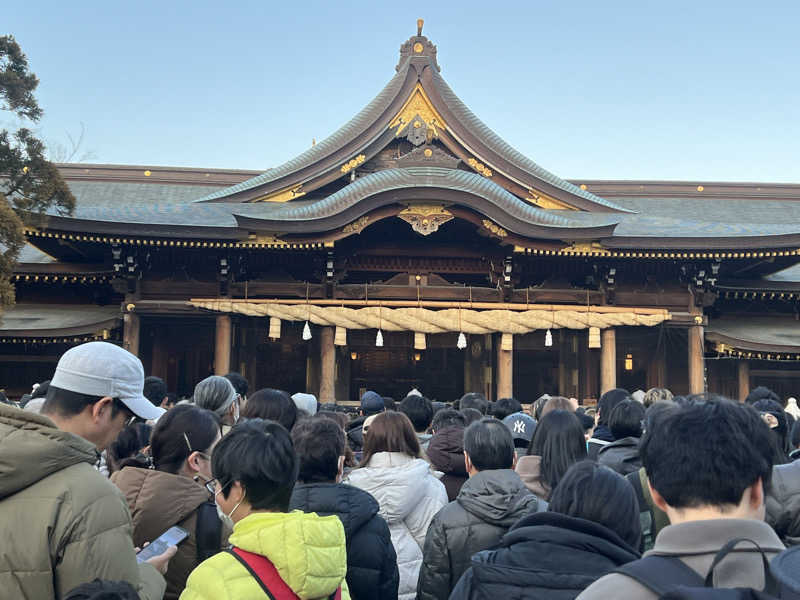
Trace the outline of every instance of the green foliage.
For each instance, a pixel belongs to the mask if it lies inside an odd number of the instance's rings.
[[[22,127],[14,131],[0,130],[0,308],[14,304],[14,288],[10,279],[20,251],[25,243],[25,226],[34,227],[43,225],[48,211],[54,211],[60,214],[70,214],[74,209],[75,199],[55,166],[45,158],[45,146],[30,129]],[[10,112],[22,119],[37,121],[43,115],[33,93],[40,82],[29,69],[27,59],[13,36],[0,36],[0,111]]]

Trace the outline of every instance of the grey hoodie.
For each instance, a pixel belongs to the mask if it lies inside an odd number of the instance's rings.
[[[469,567],[472,554],[495,546],[511,526],[524,515],[537,510],[539,500],[526,487],[517,473],[510,469],[482,471],[473,476],[464,483],[457,498],[440,511],[433,520],[427,534],[423,551],[423,563],[420,573],[417,590],[418,600],[430,600],[447,598],[462,574]]]

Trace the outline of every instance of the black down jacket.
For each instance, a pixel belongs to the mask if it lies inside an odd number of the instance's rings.
[[[450,596],[450,600],[486,599],[521,600],[572,600],[596,580],[620,566],[639,558],[639,554],[610,529],[590,521],[551,512],[528,515],[518,522],[504,537],[498,549],[477,553],[472,560],[472,566],[464,573]]]
[[[295,486],[290,502],[290,510],[300,509],[304,512],[314,512],[322,516],[337,515],[343,523],[347,546],[347,582],[352,600],[397,600],[399,580],[396,554],[392,543],[388,526],[382,517],[378,515],[379,505],[372,495],[362,490],[346,484],[325,483],[299,484]]]
[[[481,471],[464,482],[456,500],[444,507],[434,518],[427,533],[423,550],[423,561],[418,580],[417,595],[418,600],[440,600],[447,597],[464,571],[470,566],[470,558],[477,552],[491,548],[498,544],[508,529],[524,515],[537,510],[538,500],[526,487],[517,473],[510,469]]]

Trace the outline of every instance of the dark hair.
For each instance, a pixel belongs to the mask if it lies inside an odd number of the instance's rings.
[[[120,433],[114,442],[109,445],[106,452],[107,464],[109,473],[113,473],[121,468],[121,463],[123,460],[135,457],[150,443],[150,439],[153,428],[146,423],[138,422],[124,428]]]
[[[632,399],[628,391],[621,388],[615,388],[602,394],[597,404],[598,418],[598,425],[607,425],[612,411],[617,404],[627,399]]]
[[[247,380],[238,372],[230,372],[224,376],[224,377],[230,381],[237,393],[242,398],[246,397],[249,389],[249,385]]]
[[[281,424],[257,418],[235,425],[231,430],[215,447],[212,456],[212,473],[219,483],[223,496],[227,499],[232,484],[237,481],[243,486],[247,500],[253,509],[287,512],[291,495],[298,474],[298,460],[288,431]]]
[[[618,440],[628,437],[633,437],[637,438],[641,437],[643,428],[643,422],[645,415],[645,409],[642,404],[632,399],[627,399],[617,404],[613,409],[608,419],[608,426],[614,438]]]
[[[298,481],[305,483],[328,482],[334,482],[338,474],[338,458],[345,455],[345,434],[341,427],[332,420],[324,417],[308,419],[298,423],[292,431],[291,435],[299,465]]]
[[[445,408],[435,414],[431,424],[431,429],[435,432],[451,427],[466,428],[466,420],[463,414],[456,410],[451,408]]]
[[[542,482],[548,490],[553,490],[567,471],[573,464],[586,458],[587,453],[583,427],[575,414],[564,410],[554,410],[545,415],[538,424],[528,449],[528,455],[541,456],[540,470]]]
[[[750,391],[747,396],[745,402],[749,404],[753,404],[758,401],[763,399],[772,400],[780,404],[780,398],[775,392],[764,386],[758,386]]]
[[[389,411],[389,410],[393,411],[396,410],[396,401],[391,397],[383,397],[384,405],[385,410]]]
[[[645,413],[643,434],[658,426],[657,423],[660,418],[671,411],[679,409],[679,405],[671,400],[669,401],[658,401],[646,408]]]
[[[94,396],[64,389],[49,385],[47,392],[46,399],[41,409],[41,414],[57,414],[63,417],[69,418],[79,415],[87,407],[95,404],[104,398],[100,396]],[[111,406],[111,419],[116,418],[117,414],[122,411],[133,418],[134,413],[117,398],[113,398]]]
[[[459,408],[462,410],[469,408],[473,408],[485,415],[487,412],[489,403],[483,394],[476,392],[471,392],[463,395],[460,400]]]
[[[735,403],[720,397],[709,396],[705,401],[700,401],[663,414],[652,429],[645,434],[641,441],[639,451],[650,482],[670,506],[677,509],[710,505],[723,509],[731,505],[738,505],[746,488],[761,479],[767,493],[772,474],[774,443],[768,427],[752,407]]]
[[[795,420],[790,433],[790,439],[791,449],[794,450],[800,447],[800,420]]]
[[[400,412],[389,411],[376,414],[364,438],[363,453],[360,466],[366,466],[374,454],[381,452],[400,452],[415,458],[420,457],[420,445],[411,423],[407,416]]]
[[[284,426],[287,430],[291,430],[298,418],[298,410],[294,402],[286,391],[268,388],[257,391],[248,398],[241,415],[243,418],[252,419],[257,418],[275,421]]]
[[[787,444],[787,438],[789,431],[787,415],[782,406],[779,402],[769,399],[764,398],[752,404],[753,408],[760,413],[768,413],[774,416],[778,423],[777,427],[770,429],[775,443],[775,449],[774,462],[777,464],[783,464],[789,461],[786,454]]]
[[[462,408],[459,412],[464,416],[465,422],[465,427],[473,423],[481,420],[484,416],[478,409],[472,408]]]
[[[129,583],[125,581],[110,581],[95,579],[94,581],[81,584],[70,591],[63,597],[63,600],[140,600],[140,597],[135,588]]]
[[[149,376],[144,379],[143,395],[155,406],[161,406],[162,403],[167,396],[168,390],[164,380],[156,376]]]
[[[500,398],[494,405],[493,415],[500,420],[511,414],[518,412],[522,412],[522,407],[519,401],[511,397],[507,398]]]
[[[399,404],[399,411],[405,414],[409,419],[416,432],[425,432],[431,424],[433,416],[433,407],[431,401],[423,396],[413,395],[409,395]]]
[[[639,548],[641,533],[639,505],[632,487],[624,478],[612,470],[592,461],[585,460],[577,463],[569,468],[550,496],[549,511],[587,520],[601,525],[613,531],[632,548]]]
[[[208,454],[208,450],[221,432],[219,417],[211,411],[189,404],[182,404],[174,407],[161,416],[154,427],[150,440],[150,452],[155,470],[175,474],[179,472],[192,452],[196,451]],[[142,459],[129,459],[122,462],[120,468],[127,466],[147,467],[146,463],[142,464]]]
[[[478,471],[502,469],[512,469],[515,456],[514,443],[510,431],[506,425],[496,419],[490,418],[484,418],[468,426],[464,432],[464,451],[469,457],[472,464]]]

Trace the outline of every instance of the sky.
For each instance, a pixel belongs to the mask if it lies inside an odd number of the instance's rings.
[[[545,168],[567,179],[639,179],[788,182],[800,183],[800,1],[753,1],[543,1],[316,2],[162,1],[113,2],[32,0],[2,14],[0,34],[14,34],[41,82],[36,95],[46,114],[36,128],[53,149],[86,132],[76,158],[96,163],[253,169],[276,167],[335,131],[373,98],[393,76],[400,45],[416,32],[416,18],[425,18],[424,34],[437,46],[442,75],[467,106],[506,141]],[[8,115],[0,114],[0,125],[9,125]]]

